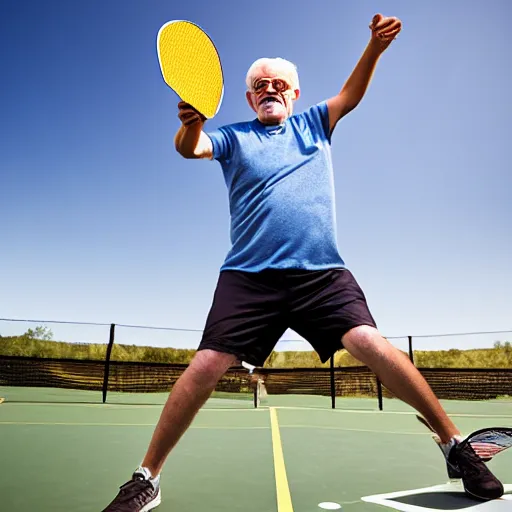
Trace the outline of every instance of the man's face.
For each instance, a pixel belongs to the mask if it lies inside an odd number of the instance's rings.
[[[250,90],[245,93],[250,106],[257,114],[260,121],[264,124],[273,125],[282,123],[293,113],[293,101],[299,98],[299,90],[293,90],[291,85],[292,81],[288,74],[275,67],[264,66],[258,69],[254,75]]]

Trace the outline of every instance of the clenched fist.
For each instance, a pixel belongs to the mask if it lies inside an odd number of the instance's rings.
[[[402,21],[395,17],[386,17],[381,14],[375,14],[369,27],[372,33],[372,40],[379,48],[382,52],[386,49],[396,37],[401,30],[402,26]]]
[[[178,104],[178,110],[179,108],[178,116],[180,120],[184,126],[190,126],[198,122],[203,123],[205,122],[206,118],[189,104],[185,102],[181,101]]]

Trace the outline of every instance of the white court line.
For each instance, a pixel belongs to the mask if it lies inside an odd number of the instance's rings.
[[[355,432],[375,433],[380,434],[387,434],[408,435],[431,436],[431,434],[426,432],[413,432],[395,431],[375,430],[369,429],[351,428],[331,426],[311,425],[299,425],[281,425],[280,428],[283,429],[289,428],[308,429],[335,430]]]
[[[102,408],[123,409],[131,410],[136,409],[141,409],[154,408],[163,409],[164,404],[156,405],[158,404],[140,404],[136,405],[124,404],[119,404],[105,403],[107,404],[83,403],[41,402],[12,402],[6,401],[2,404],[9,407],[16,406],[47,406],[80,407]],[[209,412],[214,411],[225,412],[234,411],[238,412],[243,411],[248,411],[252,412],[257,411],[261,412],[267,410],[268,412],[268,407],[254,408],[255,407],[245,408],[228,407],[222,408],[218,408],[204,408],[200,409],[200,412]]]
[[[93,426],[126,427],[154,427],[155,423],[138,423],[86,422],[82,423],[78,422],[47,422],[25,421],[0,421],[0,425],[32,425],[41,426],[45,425],[54,426]],[[306,429],[336,430],[343,431],[359,432],[383,434],[414,435],[430,436],[430,433],[420,433],[376,430],[315,425],[280,425],[281,429],[289,428]],[[191,426],[190,429],[207,429],[230,430],[267,430],[271,428],[267,426]]]
[[[87,426],[130,427],[154,427],[156,423],[111,423],[89,422],[79,423],[81,422],[41,422],[19,421],[0,421],[0,425],[32,425],[41,426],[45,425],[52,426]],[[270,430],[269,426],[192,426],[188,429],[232,430]]]
[[[1,405],[10,407],[15,406],[39,406],[43,405],[48,406],[89,407],[120,409],[131,409],[162,408],[165,404],[135,404],[137,405],[108,403],[104,404],[100,403],[84,403],[38,402],[10,402],[7,400]],[[273,406],[272,408],[278,410],[288,410],[321,411],[332,413],[365,414],[394,415],[417,416],[417,411],[386,411],[370,410],[348,409],[337,409],[313,407],[287,406]],[[257,408],[251,407],[237,408],[233,407],[217,408],[209,408],[207,407],[200,409],[200,412],[225,412],[236,411],[257,412],[268,411],[271,406],[261,406]],[[506,414],[479,414],[457,413],[447,413],[451,417],[512,419],[512,415]]]
[[[439,508],[433,508],[406,503],[393,499],[396,498],[403,498],[409,496],[418,496],[422,494],[435,493],[460,493],[461,497],[461,508],[454,509],[453,507],[449,509],[454,511],[489,512],[494,512],[510,510],[511,506],[504,502],[512,501],[512,495],[508,494],[504,495],[501,499],[484,502],[478,501],[472,501],[466,498],[462,487],[459,483],[455,484],[449,483],[426,488],[402,491],[363,497],[361,499],[362,501],[379,505],[384,507],[388,507],[396,511],[409,512],[440,512]],[[512,489],[512,485],[504,484],[505,492],[509,493]]]
[[[321,408],[309,407],[281,406],[274,409],[300,410],[315,411],[325,411],[338,413],[361,414],[397,415],[418,415],[416,411],[408,412],[410,411],[387,411],[369,410],[347,409],[339,409]],[[457,413],[447,413],[451,417],[463,417],[474,418],[472,417],[480,418],[501,418],[512,419],[512,415],[506,414],[479,414]]]

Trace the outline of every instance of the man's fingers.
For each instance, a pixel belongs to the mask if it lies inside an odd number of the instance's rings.
[[[201,118],[198,116],[192,116],[194,117],[184,118],[186,119],[181,119],[182,124],[186,126],[189,126],[193,124],[197,123],[201,121]]]
[[[384,33],[380,33],[379,36],[380,38],[385,39],[391,39],[395,37],[396,37],[401,30],[400,28],[396,28],[396,29]]]
[[[181,120],[186,120],[191,118],[192,117],[199,117],[198,114],[192,111],[180,111],[178,115],[178,116],[180,119]]]
[[[375,14],[370,25],[370,29],[371,27],[372,31],[377,24],[377,23],[384,18],[382,14],[378,13],[379,14]]]
[[[385,17],[377,13],[374,17],[370,26],[373,36],[378,38],[384,40],[395,37],[401,29],[401,22],[398,18],[394,17]]]
[[[197,116],[197,113],[193,112],[195,111],[187,110],[180,110],[179,114],[178,112],[178,117],[181,119],[187,119],[193,116]]]
[[[181,101],[178,103],[178,107],[180,111],[192,111],[200,115],[203,115],[191,105],[185,102]]]
[[[206,118],[199,112],[189,104],[183,101],[178,102],[179,113],[178,111],[178,117],[183,124],[188,126],[197,122],[205,122]]]
[[[384,39],[388,39],[391,37],[395,37],[401,31],[401,27],[395,27],[397,28],[387,29],[377,34],[379,38]]]
[[[383,26],[373,31],[373,34],[381,39],[388,39],[391,37],[395,37],[401,30],[402,25],[400,20],[394,18],[390,18],[391,22],[389,23],[383,24]]]
[[[398,21],[394,18],[385,18],[378,22],[374,27],[373,30],[379,32],[390,27],[392,25]]]
[[[191,119],[186,121],[182,121],[182,124],[185,126],[190,126],[194,124],[198,123],[201,121],[200,118],[193,118]]]
[[[202,115],[193,109],[181,109],[178,115],[178,117],[184,126],[189,126],[198,122],[204,122],[204,119]]]
[[[195,110],[193,106],[190,104],[186,102],[182,101],[181,100],[178,104],[178,108],[181,109],[191,109]]]
[[[191,108],[185,108],[179,110],[179,114],[178,115],[186,116],[195,115],[199,115],[199,113],[195,110]]]
[[[184,115],[178,116],[180,120],[184,123],[187,123],[199,121],[201,120],[200,116],[196,114],[192,114],[188,115]]]

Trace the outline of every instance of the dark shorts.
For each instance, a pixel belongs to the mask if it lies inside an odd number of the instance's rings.
[[[307,340],[318,354],[322,362],[326,362],[336,351],[342,348],[342,336],[351,328],[362,325],[377,327],[368,307],[364,294],[350,271],[345,269],[318,271],[267,270],[257,273],[233,271],[221,271],[212,304],[198,350],[209,349],[236,355],[239,360],[257,366],[262,366],[288,327]]]

